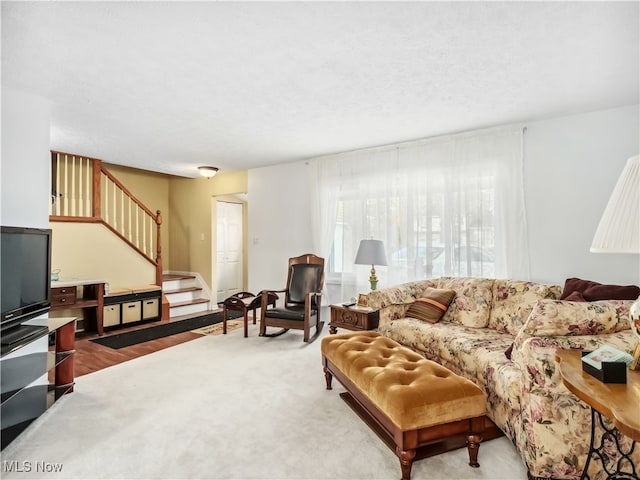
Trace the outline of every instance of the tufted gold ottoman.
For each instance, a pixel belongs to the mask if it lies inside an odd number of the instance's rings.
[[[331,389],[332,377],[336,377],[347,391],[340,395],[399,457],[403,480],[409,480],[414,459],[419,459],[466,445],[469,452],[469,466],[478,467],[477,457],[484,426],[485,406],[485,396],[481,389],[472,382],[386,337],[372,331],[331,335],[322,339],[321,348],[327,389]]]

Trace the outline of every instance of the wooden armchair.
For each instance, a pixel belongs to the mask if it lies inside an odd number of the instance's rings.
[[[316,339],[321,332],[324,324],[320,319],[321,295],[324,279],[324,259],[312,254],[306,254],[289,259],[288,276],[285,290],[263,290],[261,298],[260,336],[276,337],[291,329],[304,330],[303,338],[304,342],[311,342]],[[284,293],[284,306],[269,308],[269,300],[275,293]],[[273,333],[267,333],[267,327],[278,327],[281,329]],[[315,326],[314,337],[310,337],[311,326]]]

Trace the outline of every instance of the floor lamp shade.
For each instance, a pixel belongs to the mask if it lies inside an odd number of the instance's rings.
[[[640,253],[640,156],[635,156],[628,160],[608,202],[595,234],[590,251],[597,253]]]
[[[378,280],[375,272],[375,265],[387,266],[386,256],[383,242],[381,240],[365,239],[360,241],[360,243],[355,260],[355,264],[366,265],[371,265],[371,274],[369,280],[371,286],[371,290],[376,290]]]
[[[640,254],[640,155],[628,159],[621,175],[616,184],[596,231],[590,251],[598,253],[633,253]],[[630,322],[631,330],[640,338],[640,297],[630,308]],[[640,358],[640,344],[637,344],[634,354],[633,369],[637,368]]]

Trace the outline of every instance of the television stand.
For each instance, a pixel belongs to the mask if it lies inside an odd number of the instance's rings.
[[[8,345],[2,345],[2,353],[0,359],[1,394],[0,415],[2,450],[36,419],[65,394],[73,391],[74,379],[75,329],[76,317],[50,318],[45,316],[29,320],[17,328],[20,332],[30,330],[31,334]],[[54,345],[49,345],[55,339]]]
[[[21,343],[26,343],[31,339],[35,339],[48,332],[48,327],[44,326],[18,325],[8,330],[1,333],[0,342],[2,346],[2,355],[9,352],[15,348],[19,347]]]

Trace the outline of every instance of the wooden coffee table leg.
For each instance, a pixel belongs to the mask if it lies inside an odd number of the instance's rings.
[[[416,450],[401,450],[400,447],[396,447],[396,453],[399,458],[401,467],[402,475],[402,480],[410,480],[411,473],[413,461],[416,455]]]

